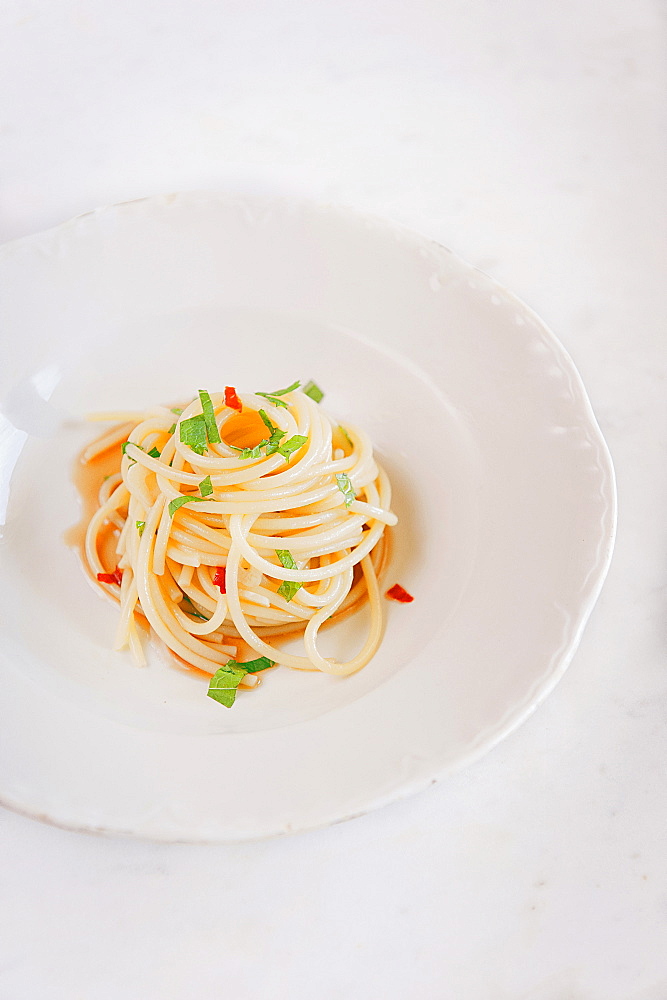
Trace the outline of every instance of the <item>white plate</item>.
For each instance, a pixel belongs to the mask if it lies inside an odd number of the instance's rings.
[[[0,798],[7,806],[70,827],[167,840],[234,841],[300,830],[345,819],[420,788],[479,756],[520,723],[555,685],[572,656],[608,568],[616,520],[612,464],[578,375],[559,343],[532,312],[508,292],[439,245],[388,223],[343,210],[299,201],[196,193],[152,198],[98,211],[0,249],[0,313],[6,357],[0,376],[2,469],[0,586],[2,605]],[[228,711],[206,697],[206,682],[172,668],[154,651],[147,669],[135,668],[128,656],[110,650],[117,612],[90,589],[62,535],[78,518],[78,502],[70,476],[72,460],[94,431],[80,419],[89,409],[142,406],[187,398],[199,388],[267,389],[311,376],[325,389],[328,412],[367,428],[393,479],[399,524],[387,585],[399,580],[416,598],[411,606],[387,602],[387,632],[379,654],[361,673],[346,680],[279,669]],[[328,641],[340,653],[354,645],[358,628],[342,626]]]

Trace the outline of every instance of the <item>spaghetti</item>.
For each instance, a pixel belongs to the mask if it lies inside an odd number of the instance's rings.
[[[213,676],[237,655],[241,639],[267,662],[343,676],[361,669],[376,652],[382,636],[382,609],[377,579],[385,556],[385,528],[398,520],[390,510],[391,490],[387,476],[375,460],[369,438],[357,428],[336,426],[320,407],[321,391],[314,385],[301,392],[298,383],[272,394],[239,394],[230,387],[220,394],[201,393],[181,411],[160,407],[143,412],[97,414],[95,418],[119,424],[83,452],[84,463],[117,449],[119,467],[101,484],[97,509],[87,525],[83,561],[92,578],[121,605],[115,648],[129,646],[139,664],[145,662],[138,627],[143,619],[177,657]],[[367,598],[370,608],[370,629],[362,648],[348,663],[324,657],[317,646],[320,627],[356,609]],[[279,636],[303,635],[304,656],[288,653],[274,645]],[[241,671],[240,686],[255,686],[257,673]]]

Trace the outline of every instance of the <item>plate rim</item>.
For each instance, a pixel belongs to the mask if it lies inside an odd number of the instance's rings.
[[[437,254],[445,253],[466,269],[480,275],[497,291],[532,319],[561,359],[576,388],[582,416],[594,435],[608,479],[605,497],[607,526],[596,565],[590,567],[593,579],[582,605],[577,607],[577,623],[564,648],[546,675],[538,678],[522,703],[513,705],[506,718],[499,720],[492,731],[484,730],[456,760],[440,764],[433,762],[430,776],[416,776],[395,785],[391,791],[377,796],[366,795],[367,803],[363,808],[324,818],[319,822],[301,823],[291,829],[283,828],[260,833],[256,836],[198,836],[193,830],[184,836],[117,827],[98,828],[88,822],[71,822],[15,800],[0,789],[0,805],[27,817],[72,831],[161,842],[188,843],[244,843],[322,828],[360,816],[391,802],[401,800],[473,764],[529,718],[551,692],[567,670],[577,650],[587,623],[600,595],[612,560],[617,530],[618,504],[616,477],[611,453],[600,427],[582,378],[570,354],[553,331],[536,312],[517,295],[483,270],[470,263],[443,243],[392,219],[344,204],[295,195],[206,190],[195,190],[147,196],[104,206],[80,214],[47,229],[0,245],[0,260],[31,246],[53,239],[78,223],[114,211],[132,211],[135,206],[149,203],[160,206],[192,198],[231,202],[244,201],[288,205],[330,214],[355,224],[364,223],[417,244],[430,245]]]

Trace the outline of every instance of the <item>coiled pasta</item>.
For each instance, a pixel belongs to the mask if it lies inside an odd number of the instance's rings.
[[[143,413],[97,414],[97,418],[123,422],[88,448],[82,459],[89,463],[104,452],[119,453],[119,469],[103,482],[85,535],[84,560],[92,578],[120,603],[116,648],[130,647],[138,662],[145,661],[137,625],[142,618],[175,655],[211,675],[237,654],[240,639],[259,655],[293,668],[347,676],[364,666],[377,650],[382,634],[382,611],[377,579],[385,554],[385,528],[398,520],[390,510],[391,488],[365,433],[351,426],[336,426],[312,396],[294,387],[271,394],[238,394],[228,387],[223,394],[202,392],[180,412],[159,406]],[[320,627],[357,607],[367,596],[370,606],[370,630],[361,650],[347,663],[323,656],[317,645]],[[275,645],[280,635],[303,634],[303,655],[288,653]],[[110,565],[108,534],[114,534],[116,565]],[[241,683],[256,684],[256,674],[248,674]]]

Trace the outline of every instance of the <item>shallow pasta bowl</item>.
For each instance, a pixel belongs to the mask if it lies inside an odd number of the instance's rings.
[[[564,349],[536,316],[510,293],[439,245],[389,223],[340,208],[287,199],[193,193],[156,197],[100,210],[0,249],[0,311],[6,354],[0,377],[2,635],[0,669],[4,716],[0,750],[0,801],[13,808],[67,827],[165,840],[239,841],[314,827],[348,818],[420,788],[477,758],[523,721],[555,685],[571,659],[608,569],[615,527],[615,491],[611,462],[580,379]],[[398,517],[385,585],[399,582],[416,596],[412,605],[386,604],[386,635],[372,663],[350,678],[276,670],[228,711],[207,698],[205,680],[177,670],[154,648],[144,669],[112,650],[116,611],[92,592],[63,538],[79,514],[70,468],[82,446],[95,435],[82,419],[89,410],[136,408],[192,397],[199,387],[273,388],[311,377],[325,390],[327,411],[367,429],[391,478]],[[329,632],[330,655],[347,656],[363,638],[362,616]]]

